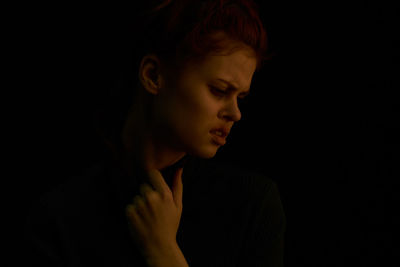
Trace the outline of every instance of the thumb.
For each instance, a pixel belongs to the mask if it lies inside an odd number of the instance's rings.
[[[172,190],[171,190],[173,195],[174,201],[177,207],[182,208],[182,203],[183,187],[182,178],[183,168],[180,168],[175,172],[172,185]]]

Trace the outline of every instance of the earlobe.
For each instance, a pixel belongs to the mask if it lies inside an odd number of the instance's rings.
[[[154,95],[158,94],[159,93],[159,89],[161,86],[161,80],[162,80],[160,72],[160,62],[156,55],[150,54],[152,55],[148,55],[144,56],[141,62],[139,70],[139,80],[145,90],[150,93]]]

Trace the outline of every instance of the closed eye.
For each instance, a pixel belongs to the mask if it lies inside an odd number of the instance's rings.
[[[215,88],[217,87],[210,86],[211,89],[214,94],[218,96],[222,96],[227,94],[227,91],[225,91],[221,89]]]
[[[210,86],[211,90],[213,93],[215,95],[220,98],[221,98],[229,94],[229,90],[223,90],[213,86]],[[239,96],[238,97],[238,104],[241,105],[246,102],[247,102],[248,98],[246,96],[249,94],[247,93]]]

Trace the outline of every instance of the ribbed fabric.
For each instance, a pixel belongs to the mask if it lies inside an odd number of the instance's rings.
[[[183,210],[177,236],[177,242],[190,266],[247,266],[283,266],[284,235],[286,227],[286,220],[276,183],[262,175],[225,164],[218,164],[212,161],[193,157],[186,157],[161,172],[168,183],[177,167],[184,166],[183,177]],[[127,204],[132,202],[134,196],[139,193],[139,186],[143,181],[143,174],[140,169],[132,176],[126,175],[119,167],[107,159],[87,169],[84,174],[72,177],[43,196],[32,208],[27,219],[25,230],[28,248],[26,258],[27,266],[97,266],[117,267],[122,266],[145,266],[144,261],[129,234],[124,210]]]

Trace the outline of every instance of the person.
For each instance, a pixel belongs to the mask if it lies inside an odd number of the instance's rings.
[[[276,182],[250,170],[213,161],[218,149],[224,145],[232,128],[242,117],[238,102],[249,94],[253,75],[268,57],[266,33],[258,14],[256,3],[250,0],[171,0],[167,1],[147,1],[134,25],[139,25],[135,48],[130,59],[132,68],[127,68],[116,98],[96,114],[96,128],[110,153],[100,163],[69,179],[44,195],[33,205],[26,224],[27,243],[30,249],[27,258],[35,266],[223,266],[283,266],[284,235],[286,227],[286,219]]]

